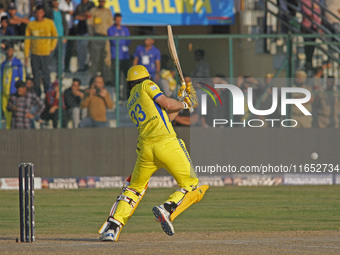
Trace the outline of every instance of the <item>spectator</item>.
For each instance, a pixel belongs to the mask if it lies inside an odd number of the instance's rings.
[[[31,14],[31,7],[30,0],[15,0],[15,3],[17,7],[18,13],[23,17],[29,18]]]
[[[281,31],[279,32],[286,34],[290,31],[290,27],[293,26],[294,22],[293,21],[296,15],[296,11],[298,8],[297,4],[298,6],[297,0],[278,0],[279,8],[279,14],[283,22],[281,22]]]
[[[40,97],[41,93],[40,84],[40,79],[42,75],[42,78],[45,94],[48,90],[50,85],[50,71],[49,67],[50,61],[50,56],[51,52],[55,49],[57,43],[57,39],[37,39],[33,40],[29,39],[25,39],[25,63],[27,67],[28,58],[31,51],[31,62],[32,70],[34,78],[34,85],[38,96]],[[44,18],[45,12],[42,6],[37,6],[35,14],[36,20],[29,22],[26,31],[26,36],[58,36],[56,28],[52,20]]]
[[[7,16],[8,18],[8,14],[6,12],[7,8],[5,9],[4,4],[2,3],[0,3],[0,21],[2,17]],[[1,25],[0,27],[1,29]]]
[[[88,20],[88,30],[90,36],[98,36],[103,37],[107,36],[108,30],[113,24],[113,19],[112,15],[111,10],[104,7],[105,3],[105,0],[99,0],[99,4],[98,7],[95,7],[90,10],[90,17]],[[90,51],[91,69],[91,76],[95,76],[98,72],[104,75],[104,79],[107,83],[111,78],[110,75],[110,71],[109,67],[111,63],[105,63],[106,58],[109,53],[109,42],[105,40],[97,40],[95,41],[91,41],[89,47]]]
[[[93,79],[93,83],[89,86],[92,86],[85,92],[83,100],[81,102],[81,108],[88,108],[88,116],[80,122],[79,126],[80,128],[95,127],[108,127],[108,124],[106,114],[106,109],[114,109],[114,104],[109,93],[104,87],[104,80],[102,76],[97,76]]]
[[[65,12],[65,19],[67,23],[68,31],[68,35],[72,36],[76,35],[74,26],[73,25],[74,3],[70,0],[61,0],[60,5],[59,3],[59,8],[64,14]],[[74,40],[67,40],[66,44],[65,57],[65,72],[69,72],[70,62],[70,60],[74,50],[76,41]]]
[[[311,34],[316,33],[319,29],[317,25],[321,25],[321,9],[319,4],[319,0],[301,0],[301,11],[303,15],[302,28],[302,32],[306,34]],[[311,45],[305,44],[304,48],[306,57],[306,63],[305,67],[306,71],[311,71],[313,68],[312,59],[313,61],[313,56],[315,48],[315,45]],[[316,39],[317,35],[316,37],[308,38],[304,37],[304,42],[307,43],[314,43]]]
[[[161,55],[159,49],[154,46],[155,40],[151,38],[147,38],[144,42],[144,45],[138,45],[136,49],[134,55],[133,65],[142,65],[146,67],[153,81],[157,82],[159,79],[160,65]]]
[[[93,2],[88,0],[81,0],[81,3],[77,6],[74,14],[74,18],[78,24],[77,23],[76,31],[76,35],[87,37],[88,35],[88,31],[87,20],[90,16],[89,12],[92,8],[96,7],[95,6]],[[77,48],[78,66],[79,70],[77,70],[82,72],[87,70],[87,65],[88,45],[88,41],[84,39],[85,40],[78,40],[77,43]]]
[[[58,35],[59,36],[67,36],[69,32],[68,24],[66,20],[65,13],[60,10],[59,9],[59,0],[52,0],[51,5],[52,3],[52,11],[46,16],[51,19],[52,19],[55,25]],[[58,42],[56,47],[52,54],[52,58],[51,61],[53,67],[55,65],[54,71],[58,72],[58,65],[57,67],[58,59],[58,54],[62,54],[62,64],[64,63],[65,55],[66,44],[66,40],[65,39],[61,41],[58,40]],[[61,49],[61,53],[59,51],[59,43],[61,43],[62,44]]]
[[[195,54],[195,59],[197,63],[195,69],[192,74],[192,77],[195,78],[209,78],[210,76],[210,69],[208,64],[204,61],[205,51],[202,49],[197,49],[194,54]]]
[[[169,57],[168,55],[162,54],[161,57],[161,65],[160,78],[158,83],[160,88],[163,92],[165,96],[169,97],[173,97],[174,96],[177,84],[176,80],[174,78],[174,72],[170,70],[169,66],[168,68]]]
[[[42,114],[42,119],[47,120],[45,121],[52,120],[53,125],[53,129],[58,127],[59,113],[59,106],[60,94],[59,85],[58,81],[55,81],[50,89],[46,94],[45,105],[45,110]],[[66,127],[65,112],[64,113],[65,109],[64,98],[62,95],[62,128]]]
[[[9,26],[9,20],[8,16],[3,16],[1,19],[1,23],[0,36],[11,36],[15,35],[15,34],[14,30],[10,27]],[[2,42],[3,44],[5,40],[2,40]],[[7,39],[6,41],[8,41]]]
[[[9,14],[9,21],[10,27],[12,27],[15,32],[16,35],[25,35],[25,30],[29,21],[30,20],[26,17],[23,17],[21,14],[17,13],[17,9],[15,4],[13,3],[12,2],[9,6],[8,12]]]
[[[25,72],[21,61],[14,56],[14,51],[12,43],[6,43],[6,59],[1,65],[1,95],[2,108],[6,119],[6,128],[10,130],[12,116],[11,112],[7,110],[7,106],[10,96],[11,95],[17,92],[15,85],[16,81],[25,79]]]
[[[80,87],[81,83],[79,79],[74,78],[72,82],[72,86],[64,91],[64,97],[66,108],[66,114],[67,118],[66,123],[71,119],[72,119],[73,128],[78,128],[80,121],[81,114],[80,105],[81,100],[84,98],[84,92]]]
[[[119,68],[121,72],[122,74],[123,72],[124,81],[126,78],[127,72],[131,64],[130,61],[130,57],[129,50],[128,46],[130,45],[130,40],[126,40],[122,39],[124,40],[119,40]],[[119,12],[114,15],[114,25],[109,28],[107,34],[108,32],[108,36],[122,37],[126,36],[130,36],[130,33],[128,28],[124,26],[121,25],[122,21],[122,16]],[[110,40],[111,56],[111,68],[113,76],[112,82],[113,81],[115,81],[114,76],[115,78],[116,60],[116,41],[114,40]],[[126,88],[128,87],[124,85],[123,98],[125,99],[128,97],[129,93]]]
[[[34,80],[32,76],[27,76],[26,79],[26,86],[27,92],[34,93],[36,94],[36,92],[34,88]]]
[[[302,113],[300,109],[298,109],[294,104],[291,108],[292,118],[298,122],[297,128],[310,128],[312,125],[312,116],[307,116]],[[311,91],[310,87],[306,84],[307,76],[306,72],[302,71],[303,70],[299,70],[296,72],[295,85],[297,87],[298,87],[307,89]],[[312,105],[314,97],[312,95],[312,97],[309,102],[305,103],[304,106],[311,114],[312,110]],[[301,98],[302,94],[300,93],[293,93],[292,95],[292,99]]]
[[[23,81],[20,80],[15,83],[15,85],[17,92],[11,95],[7,107],[7,109],[12,112],[12,116],[11,129],[29,129],[33,128],[32,125],[32,120],[40,120],[40,115],[44,109],[44,105],[40,98],[36,94],[28,92],[25,85]]]
[[[340,34],[340,20],[339,22],[340,16],[340,1],[338,0],[325,0],[325,4],[327,9],[332,12],[335,16],[335,18],[333,15],[326,11],[325,15],[326,15],[327,22],[329,23],[331,30],[334,34]]]
[[[335,80],[333,76],[329,76],[327,80],[327,85],[325,91],[319,93],[315,98],[313,105],[317,110],[317,115],[312,117],[317,119],[317,126],[320,128],[333,128],[338,127],[339,100],[337,94],[335,90]]]

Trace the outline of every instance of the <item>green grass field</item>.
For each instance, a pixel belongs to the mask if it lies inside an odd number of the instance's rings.
[[[340,185],[336,186],[287,186],[265,187],[238,187],[234,186],[217,188],[212,187],[201,202],[193,206],[178,217],[174,224],[176,232],[237,231],[274,231],[325,230],[340,230]],[[83,189],[79,190],[36,190],[36,235],[43,234],[57,234],[76,233],[81,234],[96,233],[105,220],[114,201],[120,190],[98,189]],[[160,232],[160,226],[155,222],[152,212],[152,207],[163,202],[174,189],[149,189],[135,213],[123,231],[128,233],[135,232]],[[19,231],[18,191],[0,191],[0,237],[17,236]]]

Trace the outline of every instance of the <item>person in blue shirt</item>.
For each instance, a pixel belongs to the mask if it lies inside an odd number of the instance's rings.
[[[159,49],[154,46],[154,39],[150,38],[148,38],[144,41],[144,45],[138,45],[136,49],[134,55],[133,65],[142,65],[146,67],[151,76],[153,81],[157,82],[159,79],[159,75],[161,64],[160,66],[161,55]]]
[[[13,44],[9,42],[5,43],[6,58],[1,65],[1,79],[0,83],[1,91],[1,95],[2,109],[4,113],[6,120],[6,129],[10,129],[12,117],[12,112],[7,110],[7,105],[11,94],[16,94],[17,90],[15,86],[15,83],[20,80],[25,80],[25,70],[22,63],[19,59],[14,56],[14,51]]]
[[[124,39],[119,41],[119,51],[118,55],[119,59],[119,68],[121,72],[124,76],[124,82],[126,79],[127,71],[131,65],[130,58],[129,50],[129,46],[132,41]],[[122,21],[122,16],[119,12],[114,15],[114,25],[108,29],[108,36],[121,37],[130,36],[129,28],[121,25]],[[113,77],[112,81],[115,82],[116,57],[116,40],[110,40],[111,61],[111,65]],[[124,91],[122,96],[125,100],[129,95],[129,91],[127,91],[127,86],[123,86]]]

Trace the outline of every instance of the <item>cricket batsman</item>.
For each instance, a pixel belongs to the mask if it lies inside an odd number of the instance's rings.
[[[188,152],[183,141],[177,138],[171,122],[177,115],[181,109],[186,109],[198,107],[196,93],[192,85],[182,86],[179,91],[179,95],[182,95],[181,101],[166,97],[157,85],[150,78],[150,74],[144,66],[140,65],[132,66],[128,71],[127,76],[128,87],[132,88],[127,104],[130,118],[136,126],[139,132],[137,147],[137,160],[132,175],[125,180],[121,193],[112,207],[107,221],[103,224],[98,233],[101,234],[99,241],[117,241],[122,228],[134,212],[146,191],[150,177],[160,168],[165,168],[174,178],[179,185],[179,189],[171,195],[164,203],[153,208],[153,213],[165,233],[170,236],[174,235],[174,228],[172,222],[177,216],[191,205],[201,200],[209,187],[208,185],[198,186],[199,182],[195,172]]]

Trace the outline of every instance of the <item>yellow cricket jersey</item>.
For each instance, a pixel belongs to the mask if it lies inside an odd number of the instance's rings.
[[[177,137],[175,132],[165,109],[155,102],[156,99],[163,94],[159,87],[151,80],[148,79],[139,84],[135,85],[131,91],[130,96],[127,103],[127,107],[129,112],[129,116],[134,123],[138,129],[139,133],[139,140],[150,140],[153,138],[160,137],[164,138],[169,137]]]
[[[40,22],[36,21],[32,21],[28,23],[25,34],[26,36],[49,37],[57,37],[58,35],[56,28],[52,19],[44,18],[44,20]],[[54,40],[48,39],[25,39],[25,57],[28,57],[31,49],[33,55],[48,56],[55,48],[57,44],[57,39],[52,39]]]

